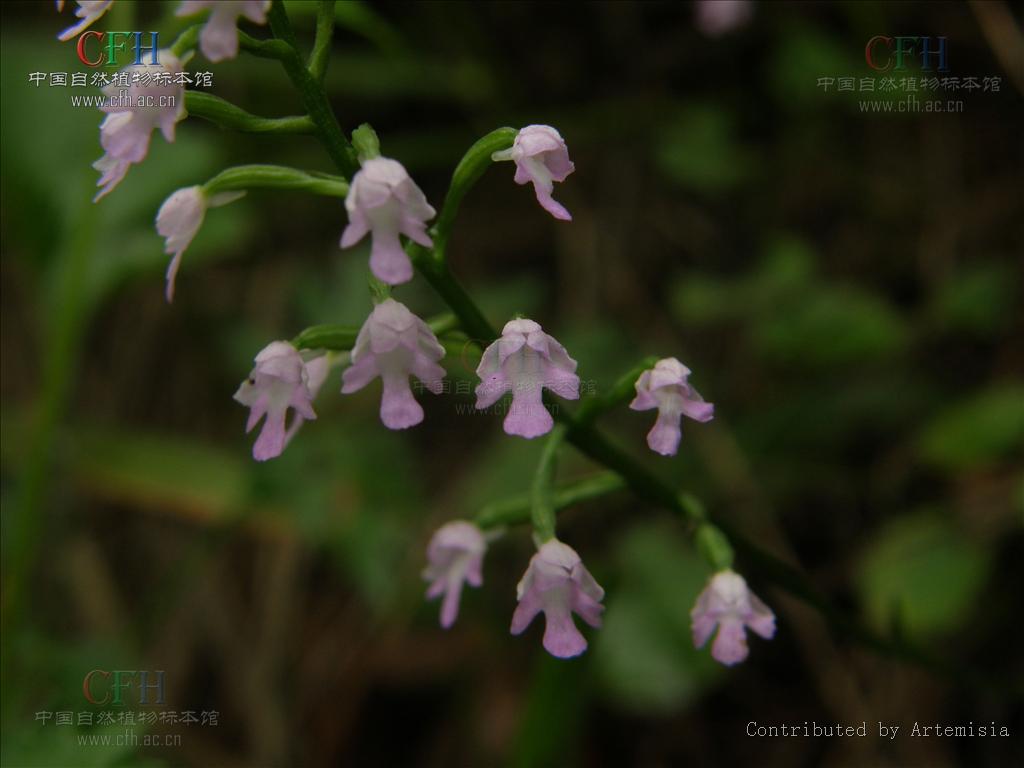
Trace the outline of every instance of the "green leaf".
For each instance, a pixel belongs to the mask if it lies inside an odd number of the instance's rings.
[[[163,435],[151,435],[123,432],[88,430],[79,428],[76,432],[75,456],[72,470],[80,480],[105,496],[143,507],[171,507],[208,521],[221,521],[242,509],[246,491],[245,456],[219,450],[196,441]]]
[[[1014,384],[1004,384],[979,393],[969,400],[956,404],[938,416],[924,432],[919,441],[922,454],[929,462],[948,468],[965,468],[997,462],[1008,458],[1024,449],[1024,387]]]
[[[545,653],[539,653],[537,658],[528,693],[523,707],[521,723],[508,764],[512,768],[533,768],[537,766],[565,766],[577,764],[574,756],[578,751],[578,745],[571,735],[580,733],[587,700],[586,680],[583,675],[585,659],[567,661],[554,658]]]
[[[771,81],[779,105],[787,109],[813,107],[818,109],[837,95],[833,92],[825,93],[816,85],[819,77],[853,75],[863,70],[864,63],[862,55],[863,49],[858,46],[841,45],[833,38],[823,33],[811,25],[799,22],[787,26],[784,38],[776,40],[774,60],[766,64],[770,69]]]
[[[984,549],[967,538],[948,521],[930,514],[922,514],[894,521],[878,532],[867,546],[859,564],[857,578],[861,601],[870,621],[881,631],[889,631],[894,625],[909,635],[931,634],[951,630],[968,620],[990,568],[990,560]]]
[[[988,334],[998,329],[1006,320],[1013,306],[1016,287],[1020,278],[1004,265],[991,264],[966,271],[943,283],[930,308],[930,315],[944,327],[971,331],[981,334]]]
[[[52,718],[44,725],[27,717],[22,728],[11,728],[9,735],[5,736],[0,754],[2,765],[23,768],[52,768],[56,766],[74,766],[78,768],[110,768],[121,765],[139,765],[136,761],[127,762],[137,749],[136,745],[127,744],[117,745],[116,737],[124,737],[126,729],[123,725],[106,726],[83,731],[75,727],[57,726]],[[78,736],[85,738],[94,736],[101,740],[105,735],[110,737],[110,744],[78,744]],[[139,728],[140,743],[143,729]]]

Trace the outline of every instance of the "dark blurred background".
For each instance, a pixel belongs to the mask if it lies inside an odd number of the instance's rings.
[[[559,530],[607,590],[605,623],[582,658],[561,663],[541,650],[539,622],[519,639],[508,634],[516,584],[532,551],[527,530],[513,530],[487,553],[484,589],[467,591],[457,626],[445,633],[421,593],[425,543],[436,526],[528,488],[542,443],[506,437],[498,417],[459,413],[464,397],[422,395],[427,421],[407,433],[390,433],[377,420],[378,384],[342,399],[335,373],[317,401],[318,416],[277,460],[257,465],[233,393],[263,345],[319,322],[361,323],[369,310],[365,247],[341,253],[336,244],[347,219],[340,200],[264,191],[211,213],[185,256],[174,305],[163,302],[164,254],[152,220],[164,197],[236,163],[267,162],[334,171],[313,137],[233,135],[195,118],[181,123],[173,146],[154,135],[149,156],[110,197],[93,206],[100,113],[70,106],[68,89],[31,86],[28,73],[82,70],[51,3],[2,3],[2,482],[4,578],[2,764],[13,766],[1009,766],[1023,754],[1021,612],[1024,428],[1021,21],[1004,3],[755,3],[730,30],[708,23],[695,3],[342,3],[326,87],[346,131],[367,120],[439,208],[454,166],[473,140],[499,125],[554,124],[566,139],[577,170],[554,194],[575,215],[571,225],[553,221],[504,164],[490,169],[465,201],[449,250],[453,268],[496,326],[521,311],[561,339],[600,392],[644,354],[675,355],[693,369],[692,383],[717,407],[714,423],[685,425],[682,451],[671,461],[648,452],[643,441],[653,415],[616,411],[602,424],[615,440],[778,556],[799,565],[840,610],[883,636],[903,639],[941,660],[942,670],[894,659],[832,634],[816,612],[749,572],[751,585],[778,613],[779,633],[731,671],[692,649],[688,612],[707,575],[678,521],[623,494],[562,513]],[[906,92],[826,92],[818,79],[872,77],[863,48],[874,34],[946,37],[951,77],[1001,77],[999,88],[917,97],[963,100],[960,113],[863,112],[860,101],[897,102]],[[158,721],[136,732],[182,736],[178,746],[78,746],[78,734],[124,733],[124,723],[62,726],[35,713],[98,710],[82,697],[82,679],[91,669],[164,670],[168,710],[218,711],[216,726]],[[245,57],[213,66],[198,54],[189,69],[213,71],[213,93],[262,116],[297,114],[300,103],[277,63]],[[158,29],[166,45],[183,26],[172,3],[117,3],[96,29]],[[868,738],[749,738],[747,723],[868,723]],[[1010,738],[910,737],[913,723],[1010,727]],[[422,317],[445,309],[420,278],[394,294]],[[301,41],[311,44],[314,3],[287,4]],[[573,456],[559,477],[584,476],[595,469]],[[877,722],[901,725],[897,739],[877,738]],[[923,77],[917,58],[900,77]]]

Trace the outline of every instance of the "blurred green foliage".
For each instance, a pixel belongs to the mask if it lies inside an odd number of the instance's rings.
[[[608,594],[605,623],[595,642],[595,665],[612,703],[640,713],[668,713],[692,702],[720,672],[707,652],[693,649],[689,612],[710,575],[709,569],[674,527],[660,523],[635,526],[617,543],[614,559],[615,571],[621,575],[613,592]]]
[[[965,401],[945,409],[932,420],[921,437],[921,453],[925,459],[947,469],[954,470],[990,465],[1010,456],[1024,457],[1024,386],[1007,383],[980,392]]]
[[[980,606],[979,596],[991,567],[991,557],[981,546],[962,535],[946,520],[931,513],[921,513],[893,521],[877,532],[866,548],[858,567],[858,578],[862,601],[871,620],[877,627],[911,635],[922,635],[951,630],[970,620],[972,615]]]

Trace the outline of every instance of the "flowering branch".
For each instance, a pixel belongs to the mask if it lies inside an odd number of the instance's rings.
[[[698,498],[672,487],[608,439],[594,424],[600,415],[629,401],[632,410],[658,410],[647,444],[660,455],[674,455],[678,451],[682,416],[708,422],[715,411],[688,382],[689,369],[674,358],[646,358],[601,395],[588,399],[578,411],[552,407],[551,395],[578,400],[577,362],[535,321],[519,317],[506,324],[500,336],[447,266],[446,249],[461,201],[493,161],[515,161],[515,183],[532,185],[539,204],[557,220],[571,221],[570,212],[552,197],[553,186],[575,171],[564,140],[553,127],[498,128],[474,143],[456,167],[440,215],[428,233],[427,224],[436,213],[399,161],[381,156],[376,132],[365,124],[353,131],[351,143],[342,131],[322,85],[334,29],[334,0],[319,3],[314,49],[305,63],[281,0],[236,11],[236,6],[213,5],[206,24],[185,29],[161,66],[167,76],[177,75],[197,46],[211,62],[233,57],[240,50],[281,62],[309,114],[295,117],[261,118],[212,95],[185,91],[170,77],[157,95],[180,95],[175,108],[152,111],[113,110],[101,126],[100,199],[145,155],[155,127],[169,143],[186,109],[224,128],[253,132],[316,135],[343,176],[335,176],[270,165],[249,165],[226,169],[203,185],[176,190],[162,205],[155,224],[173,258],[168,269],[168,300],[182,254],[198,231],[207,209],[230,203],[252,187],[296,189],[345,199],[349,218],[340,246],[350,247],[370,235],[373,311],[360,329],[335,325],[312,326],[289,341],[273,341],[256,356],[253,370],[234,397],[250,409],[248,431],[264,423],[252,451],[257,461],[277,457],[305,421],[317,418],[312,405],[332,366],[344,360],[343,393],[356,392],[378,378],[382,381],[381,420],[390,429],[405,429],[421,422],[425,413],[411,392],[411,377],[438,394],[445,371],[437,362],[457,344],[479,346],[477,408],[495,403],[509,387],[514,394],[504,430],[528,439],[548,433],[529,494],[486,506],[472,523],[457,520],[437,531],[429,549],[428,596],[444,595],[440,622],[447,628],[455,619],[461,585],[481,586],[481,563],[488,541],[482,529],[532,520],[537,550],[517,589],[519,602],[510,629],[518,635],[542,612],[546,623],[544,646],[557,657],[581,654],[588,644],[574,624],[573,613],[593,627],[600,626],[603,592],[572,548],[555,538],[555,513],[559,508],[629,487],[640,500],[680,515],[699,550],[716,571],[691,612],[695,643],[699,648],[714,636],[712,656],[729,665],[747,657],[746,630],[770,639],[775,630],[774,614],[733,570],[734,548],[762,576],[815,607],[838,633],[874,649],[934,667],[936,662],[913,648],[881,638],[836,611],[799,570],[770,554],[722,522],[713,523]],[[452,310],[428,324],[391,296],[391,286],[411,280],[414,266]],[[609,471],[561,489],[554,486],[555,461],[564,441]],[[258,24],[269,21],[274,39],[259,41],[235,29],[239,12]],[[458,338],[436,338],[458,328]]]
[[[608,468],[642,500],[675,513],[692,522],[701,522],[706,518],[702,507],[694,497],[676,491],[612,443],[590,423],[592,416],[576,417],[567,408],[558,408],[556,419],[566,427],[565,439],[594,461]],[[799,570],[761,549],[724,524],[717,526],[761,576],[785,589],[821,612],[833,629],[845,636],[879,650],[898,653],[897,648],[838,614]],[[436,251],[410,241],[405,248],[414,266],[452,310],[462,330],[480,346],[488,345],[497,337],[496,331],[449,269],[444,258],[437,258]],[[453,212],[444,218],[445,226],[435,228],[435,236],[445,242],[459,202],[492,162],[485,151],[467,153],[457,167],[462,170],[454,176],[445,205]],[[332,145],[330,124],[337,125],[332,115],[329,119],[311,110],[310,115],[319,128],[318,135],[331,157],[344,172],[348,167],[348,151],[352,148],[341,138]],[[275,3],[271,15],[272,23],[279,4]],[[498,133],[502,144],[507,140],[507,134]]]
[[[514,139],[514,133],[506,129],[498,129],[474,144],[456,167],[442,213],[434,230],[435,244],[432,249],[411,241],[404,247],[414,266],[449,306],[463,330],[480,346],[488,345],[498,337],[493,327],[447,266],[444,250],[459,204],[465,195],[491,164],[493,154],[507,148]],[[558,408],[556,417],[564,429],[564,438],[591,459],[615,472],[641,499],[675,512],[692,521],[704,521],[703,507],[692,497],[678,492],[665,484],[655,475],[611,443],[591,423],[603,408],[596,404],[577,417],[565,408]],[[310,115],[319,128],[318,136],[340,169],[346,172],[353,148],[341,135],[335,136],[336,118],[310,108]],[[553,534],[553,522],[549,523],[551,503],[544,492],[532,494],[535,521],[542,535]],[[326,96],[319,82],[310,82],[294,71],[293,61],[289,72],[307,104],[326,103]],[[275,2],[270,13],[271,29],[276,36],[290,42],[294,40],[282,3]],[[760,560],[771,564],[775,572],[797,577],[808,589],[798,596],[815,597],[801,575],[788,565],[744,541],[745,548],[758,551]],[[611,405],[628,397],[628,386],[620,380],[606,402]],[[549,443],[552,458],[561,437]],[[288,59],[282,59],[289,68]]]

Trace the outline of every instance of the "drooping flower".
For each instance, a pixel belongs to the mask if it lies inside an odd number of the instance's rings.
[[[65,42],[72,39],[105,14],[113,4],[113,0],[77,0],[78,8],[74,14],[81,20],[58,34],[58,40]],[[57,5],[58,12],[62,12],[64,5],[63,0],[58,0]]]
[[[131,165],[139,163],[147,156],[152,129],[159,128],[166,141],[174,143],[176,123],[185,117],[184,86],[175,80],[184,65],[167,48],[158,53],[160,64],[132,65],[122,71],[141,75],[138,81],[132,76],[126,89],[114,83],[102,89],[107,102],[100,109],[108,114],[100,125],[100,143],[106,154],[92,165],[102,174],[97,184],[101,188],[94,198],[94,202],[111,192],[124,177]]]
[[[440,625],[446,629],[452,626],[457,617],[463,584],[467,583],[475,587],[482,586],[482,564],[487,545],[483,532],[473,523],[462,521],[452,521],[435,531],[428,546],[428,565],[422,577],[430,583],[426,593],[428,600],[443,595],[440,617]]]
[[[253,447],[253,456],[259,462],[279,456],[304,421],[316,418],[312,403],[328,375],[329,363],[325,353],[305,359],[293,345],[286,341],[275,341],[263,349],[255,358],[255,367],[233,396],[236,401],[250,408],[246,431],[250,432],[265,415],[263,427]],[[287,410],[293,409],[292,423],[286,426]]]
[[[512,148],[491,154],[493,161],[513,160],[516,165],[515,182],[520,185],[533,182],[538,203],[557,219],[571,221],[571,215],[564,207],[552,198],[553,182],[563,182],[574,170],[574,164],[569,158],[567,147],[559,132],[554,127],[543,125],[530,125],[521,129],[516,136]]]
[[[352,352],[352,365],[344,371],[342,393],[347,394],[360,390],[377,377],[382,378],[383,388],[380,411],[381,421],[390,429],[404,429],[420,423],[424,417],[423,409],[414,398],[410,387],[409,376],[414,374],[426,388],[436,394],[441,394],[445,370],[436,362],[444,356],[444,349],[426,323],[415,315],[402,304],[392,299],[387,299],[376,306],[361,328]]]
[[[698,0],[695,6],[696,12],[696,25],[701,32],[709,37],[718,37],[746,24],[751,18],[753,11],[752,3],[747,0]]]
[[[571,614],[575,612],[592,627],[600,628],[604,591],[583,564],[575,550],[556,539],[551,539],[541,546],[531,560],[526,572],[517,587],[518,605],[512,618],[511,631],[513,635],[520,635],[540,612],[544,612],[546,625],[543,641],[544,648],[556,658],[569,658],[581,654],[587,647],[587,642],[575,625]]]
[[[164,201],[156,217],[156,228],[159,234],[165,238],[165,253],[172,256],[166,275],[166,298],[169,303],[173,300],[176,276],[183,254],[197,233],[203,221],[207,208],[223,206],[245,195],[244,191],[220,193],[208,196],[200,185],[177,190]]]
[[[237,22],[239,16],[243,16],[255,23],[261,25],[267,23],[266,15],[271,5],[271,0],[183,0],[175,15],[180,17],[189,16],[210,8],[210,14],[200,34],[199,47],[205,57],[212,62],[235,58],[238,54],[239,44]]]
[[[731,570],[724,570],[715,574],[699,596],[691,613],[693,636],[695,647],[703,647],[717,627],[718,631],[711,650],[713,658],[725,665],[730,666],[744,660],[749,653],[745,628],[749,628],[765,639],[771,639],[775,631],[775,617],[771,609],[750,591],[743,577]]]
[[[658,408],[658,416],[655,424],[647,436],[648,445],[654,451],[663,455],[674,455],[677,451],[681,436],[680,422],[683,415],[700,422],[710,421],[714,415],[714,404],[705,402],[698,392],[687,381],[690,370],[675,358],[665,358],[657,362],[654,368],[643,372],[635,384],[636,396],[630,405],[631,409],[640,411]]]
[[[345,203],[350,222],[343,232],[340,243],[341,248],[348,248],[356,244],[369,232],[372,240],[370,266],[374,275],[385,283],[396,285],[409,281],[413,275],[413,267],[400,242],[399,235],[404,235],[424,247],[431,247],[433,242],[426,232],[426,222],[437,213],[428,203],[423,193],[398,161],[382,157],[367,159],[353,179]]]
[[[507,392],[512,391],[512,401],[504,421],[504,429],[507,434],[531,438],[547,433],[553,426],[552,416],[543,405],[541,388],[547,388],[564,399],[579,399],[579,378],[575,373],[578,364],[569,356],[564,347],[532,320],[523,318],[510,321],[504,326],[501,337],[486,348],[476,371],[482,382],[476,387],[477,402],[475,407],[482,410],[493,404]]]

